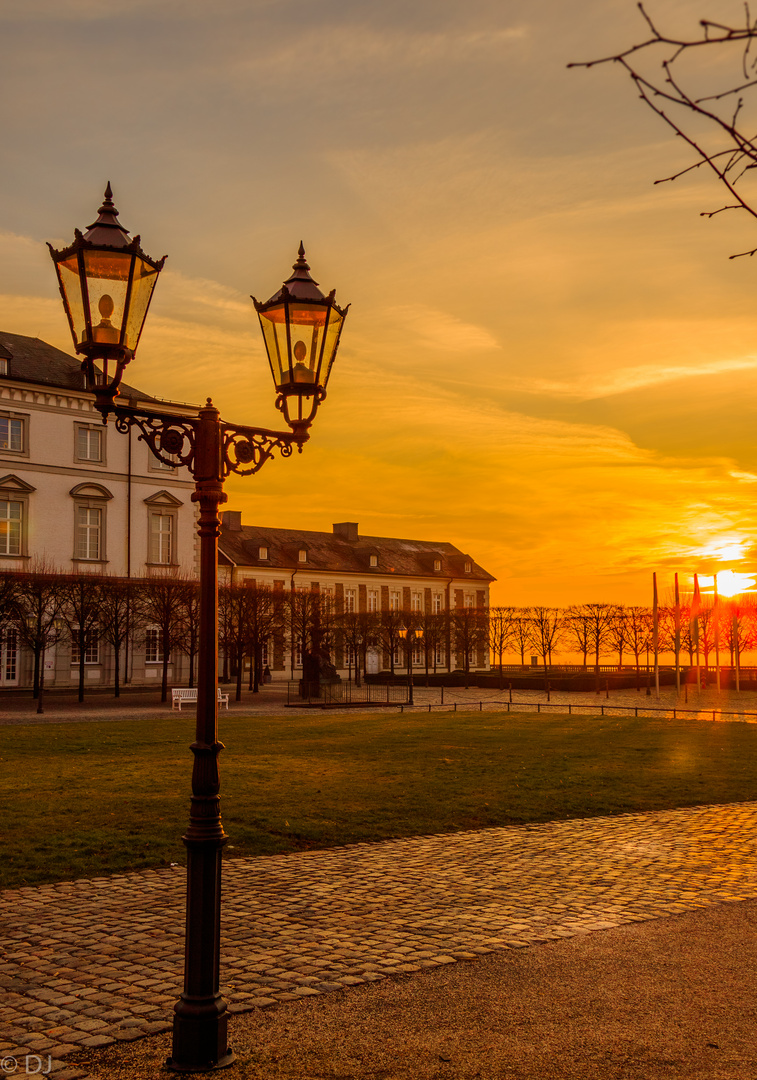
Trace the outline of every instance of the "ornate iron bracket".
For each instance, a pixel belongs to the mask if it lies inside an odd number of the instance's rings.
[[[125,435],[135,425],[140,431],[139,439],[146,442],[151,452],[158,460],[171,467],[184,466],[194,475],[196,441],[199,419],[182,417],[117,405],[113,409],[116,430]],[[221,463],[221,480],[233,472],[245,476],[255,474],[273,455],[277,448],[283,457],[291,457],[295,444],[302,452],[302,446],[308,437],[307,432],[277,432],[272,430],[226,424],[219,420]]]

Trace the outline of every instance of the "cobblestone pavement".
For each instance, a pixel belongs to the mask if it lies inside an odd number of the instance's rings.
[[[233,1012],[323,993],[509,948],[517,948],[757,896],[757,802],[492,829],[357,845],[332,850],[226,861],[224,868],[222,987]],[[184,871],[179,867],[0,892],[0,984],[3,1004],[0,1028],[0,1076],[4,1060],[34,1055],[61,1080],[85,1076],[65,1059],[76,1048],[101,1046],[168,1029],[182,978]]]

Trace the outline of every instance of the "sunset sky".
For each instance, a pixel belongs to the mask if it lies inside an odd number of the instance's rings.
[[[303,456],[269,464],[256,479],[229,481],[230,504],[249,524],[328,530],[334,521],[358,521],[361,533],[453,542],[497,577],[492,603],[650,602],[653,570],[667,589],[674,574],[755,571],[756,543],[757,261],[728,255],[757,246],[757,221],[736,213],[700,217],[724,204],[715,180],[698,173],[671,184],[652,185],[688,162],[685,149],[641,103],[618,67],[568,70],[566,64],[611,54],[647,35],[633,0],[381,0],[160,0],[5,0],[0,7],[2,168],[0,172],[0,329],[39,337],[72,353],[72,345],[44,240],[61,247],[93,220],[109,179],[122,222],[154,257],[169,254],[128,381],[152,394],[196,403],[211,395],[226,419],[261,426],[280,425],[250,293],[265,300],[280,287],[303,239],[315,279],[351,307],[328,395]],[[664,29],[695,33],[699,17],[741,20],[743,7],[737,0],[649,0],[648,8]]]

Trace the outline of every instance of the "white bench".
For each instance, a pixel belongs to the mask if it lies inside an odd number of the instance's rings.
[[[172,708],[181,711],[182,704],[187,703],[197,703],[197,687],[193,688],[172,688]],[[229,706],[229,694],[224,692],[218,687],[218,705],[224,707],[228,710]]]

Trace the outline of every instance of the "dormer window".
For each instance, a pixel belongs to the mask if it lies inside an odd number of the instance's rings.
[[[307,549],[299,549],[298,558],[299,562],[303,563],[307,561]]]
[[[440,571],[441,569],[441,560],[439,559],[434,559],[434,571]]]
[[[464,569],[465,573],[471,573],[472,569],[472,563],[468,561],[466,561],[464,565]]]
[[[378,567],[378,556],[372,553],[369,558],[369,565],[372,567]]]
[[[268,560],[268,548],[265,546],[259,546],[259,560]]]
[[[9,373],[9,362],[7,358],[0,356],[0,376],[7,376]]]

